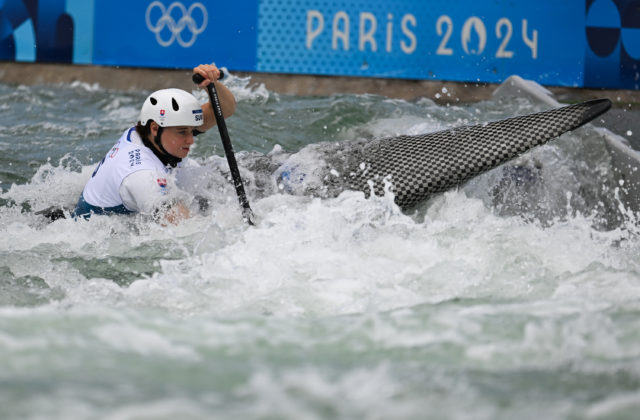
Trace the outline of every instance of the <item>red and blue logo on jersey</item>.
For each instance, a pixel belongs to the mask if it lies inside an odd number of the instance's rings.
[[[164,178],[157,178],[157,182],[161,189],[161,194],[164,195],[166,194],[167,180]]]

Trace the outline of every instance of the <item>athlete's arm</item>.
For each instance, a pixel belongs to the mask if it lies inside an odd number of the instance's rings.
[[[193,74],[198,73],[204,77],[204,81],[199,84],[199,86],[206,89],[206,86],[210,83],[214,82],[222,110],[223,115],[226,119],[235,113],[236,105],[235,97],[227,87],[218,81],[220,74],[220,70],[214,65],[199,65],[193,69]],[[211,103],[209,102],[202,105],[204,117],[204,122],[202,126],[197,127],[197,131],[203,132],[216,125],[216,122]]]
[[[119,192],[124,205],[128,210],[155,217],[161,223],[167,222],[172,224],[176,224],[181,220],[191,217],[188,207],[168,195],[168,181],[165,175],[153,170],[139,170],[125,177],[120,187]]]

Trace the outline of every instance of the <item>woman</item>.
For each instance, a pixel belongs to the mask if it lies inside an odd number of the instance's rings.
[[[87,218],[94,214],[122,214],[139,213],[153,216],[174,224],[183,218],[189,217],[189,209],[175,197],[174,170],[179,167],[181,160],[187,156],[194,141],[194,137],[210,128],[216,124],[211,103],[200,105],[194,96],[180,89],[164,89],[152,93],[144,102],[137,125],[125,131],[118,141],[102,160],[87,183],[73,212],[73,216]],[[234,95],[224,86],[217,81],[221,73],[215,65],[200,65],[192,70],[205,78],[199,86],[205,88],[210,83],[215,83],[225,119],[233,114],[236,105]]]

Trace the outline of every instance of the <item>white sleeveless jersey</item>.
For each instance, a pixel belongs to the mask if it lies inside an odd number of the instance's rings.
[[[170,172],[148,147],[144,145],[135,128],[129,128],[122,136],[97,167],[84,189],[81,197],[94,213],[127,213],[131,212],[152,213],[166,198]]]

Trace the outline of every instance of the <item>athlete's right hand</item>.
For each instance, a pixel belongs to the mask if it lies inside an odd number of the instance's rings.
[[[217,80],[221,77],[221,72],[215,65],[211,64],[201,64],[193,69],[193,74],[200,74],[204,79],[198,86],[203,88],[212,82]]]

